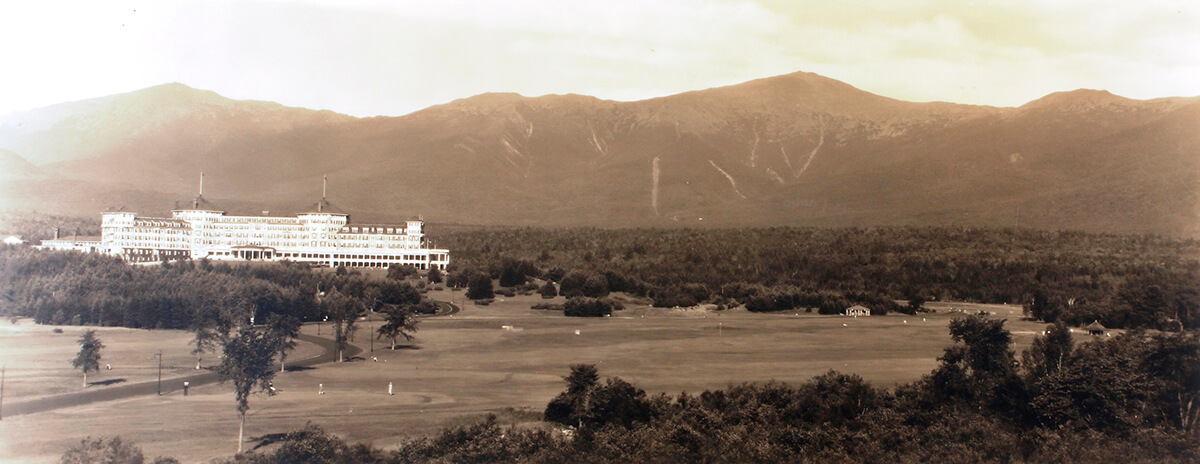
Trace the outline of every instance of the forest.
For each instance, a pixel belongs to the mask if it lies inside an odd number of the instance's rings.
[[[1099,320],[1108,327],[1174,329],[1195,327],[1200,310],[1200,242],[1146,235],[1118,235],[1012,229],[882,227],[878,228],[645,229],[531,228],[461,231],[438,237],[438,244],[452,250],[451,282],[466,282],[462,276],[482,272],[502,281],[515,274],[560,281],[565,295],[572,272],[581,283],[601,277],[607,286],[584,296],[602,296],[609,291],[623,291],[652,298],[657,306],[682,306],[709,301],[725,307],[744,303],[752,312],[814,308],[823,312],[838,312],[850,304],[862,304],[877,313],[918,309],[895,301],[936,300],[1023,304],[1033,319],[1077,325]]]
[[[152,266],[132,266],[115,257],[93,254],[41,251],[28,247],[0,247],[0,313],[12,317],[31,317],[39,324],[121,326],[135,328],[192,329],[213,319],[216,315],[233,307],[263,322],[271,315],[290,316],[306,322],[327,317],[328,305],[320,304],[322,294],[332,297],[334,293],[352,300],[358,307],[380,310],[384,305],[423,308],[421,290],[427,285],[422,279],[411,283],[403,267],[397,267],[388,279],[369,278],[353,270],[338,269],[334,272],[320,272],[300,264],[284,263],[245,265],[183,260]]]

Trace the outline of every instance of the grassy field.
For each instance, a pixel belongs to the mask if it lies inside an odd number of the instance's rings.
[[[460,314],[423,320],[416,341],[400,350],[388,351],[386,341],[376,341],[374,354],[370,352],[365,323],[356,340],[366,351],[359,360],[281,374],[275,381],[280,395],[252,397],[246,433],[251,438],[289,431],[310,422],[351,440],[393,449],[404,437],[429,434],[446,425],[470,423],[486,412],[501,412],[501,420],[517,423],[534,420],[548,401],[563,388],[562,377],[574,363],[595,363],[603,376],[619,376],[652,393],[697,392],[743,382],[781,381],[800,382],[831,369],[856,373],[881,387],[912,381],[933,369],[943,348],[951,342],[946,328],[955,311],[987,311],[1008,319],[1020,353],[1044,326],[1019,320],[1020,306],[935,303],[938,313],[924,316],[891,315],[884,317],[852,318],[802,313],[753,314],[739,309],[719,313],[693,309],[658,309],[632,305],[608,319],[565,318],[558,313],[528,309],[532,303],[544,301],[536,296],[501,298],[488,307],[466,304]],[[119,435],[143,447],[148,457],[170,455],[189,463],[234,454],[238,420],[228,386],[212,385],[192,389],[191,396],[140,397],[0,420],[0,454],[6,462],[55,462],[66,448],[85,436]],[[80,375],[69,368],[79,328],[66,328],[62,335],[28,323],[0,333],[0,355],[19,384],[12,395],[79,389]],[[190,369],[186,332],[102,329],[106,360],[114,360],[113,373],[131,381],[148,380],[154,352],[161,348],[174,374]],[[433,298],[451,300],[448,292],[432,292]],[[309,325],[304,332],[316,334],[317,326]],[[318,395],[318,385],[323,383],[326,395]],[[386,394],[390,382],[395,395]]]
[[[6,370],[4,390],[4,401],[22,401],[45,396],[84,391],[82,372],[69,364],[80,349],[77,341],[86,328],[69,326],[58,327],[37,325],[26,319],[15,324],[5,320],[0,323],[0,363]],[[155,331],[107,327],[87,327],[95,329],[104,346],[101,352],[101,371],[88,373],[88,389],[96,389],[111,385],[152,381],[158,377],[158,360],[156,354],[162,352],[162,375],[164,379],[194,373],[197,358],[190,353],[192,334],[184,331],[168,330]],[[320,349],[312,344],[299,342],[297,350],[289,355],[290,359],[298,359],[319,354]],[[206,354],[201,364],[206,366],[217,361],[214,354]],[[54,328],[61,328],[63,333],[53,333]]]

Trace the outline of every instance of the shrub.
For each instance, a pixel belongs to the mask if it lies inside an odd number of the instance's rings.
[[[685,293],[675,288],[670,288],[655,292],[652,298],[652,306],[657,307],[674,307],[678,306],[683,307],[695,306],[698,302],[693,296]]]
[[[558,296],[558,291],[556,287],[553,282],[547,281],[544,285],[539,288],[538,291],[541,296],[546,299],[553,298]]]
[[[566,271],[559,267],[555,267],[548,270],[543,274],[543,278],[548,281],[556,282],[562,280],[566,274]]]
[[[746,300],[745,304],[747,311],[754,312],[765,312],[776,311],[781,309],[777,307],[777,302],[774,295],[766,294],[762,294],[753,296]]]
[[[63,455],[60,462],[64,464],[90,464],[94,463],[115,464],[144,464],[144,458],[143,452],[138,446],[123,441],[118,435],[107,439],[102,437],[94,439],[90,437],[81,440],[79,444],[71,447]]]
[[[580,296],[584,297],[597,298],[607,296],[609,292],[607,279],[602,275],[594,273],[587,273],[574,271],[564,276],[559,291],[560,294],[567,297],[575,297]]]
[[[386,278],[396,280],[403,280],[418,273],[418,271],[416,267],[412,265],[403,265],[399,266],[389,266]]]
[[[602,317],[610,315],[613,311],[623,309],[623,305],[617,301],[607,298],[571,297],[564,306],[564,315],[572,317]]]
[[[506,258],[502,261],[499,275],[500,285],[506,287],[513,287],[521,285],[525,283],[527,276],[538,275],[539,271],[534,263],[524,260],[519,260],[510,258]]]
[[[468,285],[467,298],[476,300],[485,299],[489,299],[494,297],[494,293],[490,276],[480,273],[470,277]]]
[[[437,314],[437,305],[430,301],[423,301],[419,303],[411,306],[414,311],[421,314]]]
[[[427,279],[429,283],[433,284],[437,284],[443,282],[443,276],[442,271],[435,267],[429,270],[427,274]]]
[[[564,310],[564,304],[544,303],[538,303],[531,306],[531,309],[540,310],[555,310],[560,311]]]

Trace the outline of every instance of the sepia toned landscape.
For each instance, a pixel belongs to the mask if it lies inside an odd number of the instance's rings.
[[[571,463],[872,462],[1186,463],[1200,460],[1200,66],[1200,9],[1186,2],[849,2],[827,5],[774,1],[458,2],[73,2],[0,6],[0,38],[13,46],[0,92],[0,463]]]

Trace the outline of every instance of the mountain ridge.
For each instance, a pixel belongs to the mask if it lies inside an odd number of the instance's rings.
[[[109,121],[82,110],[67,116],[96,123],[89,132],[77,124],[41,130],[34,139],[72,141],[70,154],[54,151],[65,147],[25,143],[3,130],[12,118],[0,118],[0,147],[24,154],[40,169],[90,187],[96,193],[146,191],[146,198],[188,198],[200,170],[208,173],[206,196],[229,198],[250,208],[297,212],[314,198],[322,175],[329,174],[333,199],[358,217],[383,218],[421,213],[447,222],[551,226],[944,225],[1021,226],[1200,236],[1200,183],[1196,136],[1187,130],[1197,98],[1130,99],[1095,90],[1057,92],[1014,108],[938,102],[907,102],[877,95],[817,74],[800,72],[628,103],[575,94],[527,97],[512,93],[491,93],[462,98],[405,115],[360,118],[263,102],[242,102],[177,84],[153,87],[151,92],[110,96],[106,108],[126,108]],[[1099,169],[1125,159],[1145,159],[1159,164],[1109,172]],[[1096,185],[1065,186],[1083,175]],[[38,197],[26,194],[25,204],[37,204]]]

